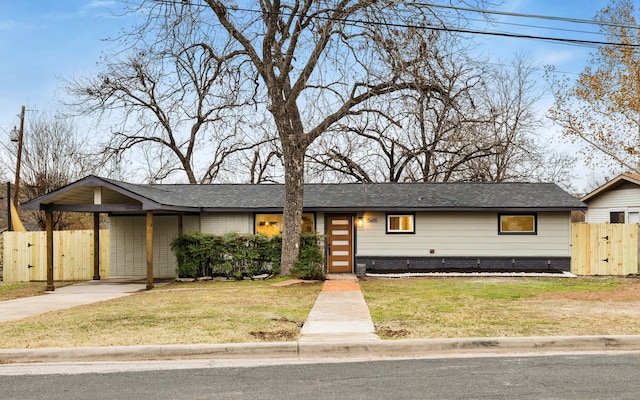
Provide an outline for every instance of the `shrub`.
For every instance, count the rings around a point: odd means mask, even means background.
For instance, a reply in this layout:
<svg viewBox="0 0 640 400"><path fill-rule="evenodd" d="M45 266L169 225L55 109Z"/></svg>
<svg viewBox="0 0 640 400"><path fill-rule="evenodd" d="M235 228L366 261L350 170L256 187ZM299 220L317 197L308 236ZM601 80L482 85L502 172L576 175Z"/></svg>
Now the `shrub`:
<svg viewBox="0 0 640 400"><path fill-rule="evenodd" d="M276 274L280 272L280 261L282 241L280 236L267 237L263 235L258 235L231 233L223 235L217 235L198 233L186 233L178 236L171 242L171 248L176 257L178 276L195 278L205 276L220 276L233 277L240 279L245 276L252 276L265 273ZM292 271L293 275L306 279L324 279L323 250L321 236L314 234L303 234L301 244L300 259Z"/></svg>
<svg viewBox="0 0 640 400"><path fill-rule="evenodd" d="M309 233L303 233L301 239L299 259L295 266L292 269L292 275L305 279L318 279L323 280L325 277L323 244L323 240L320 235Z"/></svg>
<svg viewBox="0 0 640 400"><path fill-rule="evenodd" d="M199 233L194 233L180 235L173 240L171 244L171 248L175 256L178 265L177 272L179 277L196 277L206 275L213 261L212 259L216 255L210 251L216 247L212 242L213 237Z"/></svg>

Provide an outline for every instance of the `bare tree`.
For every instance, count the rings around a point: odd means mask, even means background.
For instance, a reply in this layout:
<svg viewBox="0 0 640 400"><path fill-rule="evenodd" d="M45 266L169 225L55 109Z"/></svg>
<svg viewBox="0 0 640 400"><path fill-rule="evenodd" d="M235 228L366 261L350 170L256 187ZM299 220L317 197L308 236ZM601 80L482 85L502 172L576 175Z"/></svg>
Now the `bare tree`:
<svg viewBox="0 0 640 400"><path fill-rule="evenodd" d="M310 157L312 168L318 176L325 176L318 171L328 169L335 175L342 175L342 179L362 181L492 181L557 180L569 188L571 158L550 149L540 140L541 118L535 109L541 93L536 89L532 75L534 70L527 59L520 57L509 67L491 67L466 58L460 50L449 51L453 46L437 42L431 36L431 44L424 38L417 50L408 43L395 50L389 60L402 60L404 52L425 54L423 59L412 64L412 74L426 81L435 82L446 91L446 102L439 93L413 91L403 94L372 118L370 115L343 127L343 131L321 140L314 147Z"/></svg>
<svg viewBox="0 0 640 400"><path fill-rule="evenodd" d="M410 29L422 26L425 33L434 28L443 30L449 8L441 9L418 3L377 0L322 0L260 1L241 6L233 1L206 0L189 2L143 0L133 11L147 17L138 30L137 53L124 62L110 64L105 74L82 85L75 92L91 111L123 110L120 130L115 131L109 147L115 151L125 151L141 142L157 143L171 149L192 183L197 181L192 165L196 148L209 148L195 143L202 143L205 127L237 126L256 113L269 113L277 132L284 170L285 191L282 272L287 275L297 260L301 228L305 156L308 148L318 138L351 116L377 112L375 100L398 92L447 93L436 83L416 79L405 70L413 61L410 57L395 65L383 62L388 49L400 46ZM216 142L239 131L206 130L217 133ZM234 142L245 148L253 143L236 138ZM178 128L188 124L187 133L180 137Z"/></svg>
<svg viewBox="0 0 640 400"><path fill-rule="evenodd" d="M95 77L82 77L67 81L67 90L77 101L71 105L82 114L97 115L113 130L104 146L104 154L119 162L130 152L134 152L134 158L145 160L139 168L145 168L149 182L160 182L179 172L184 173L190 183L211 183L215 180L225 161L232 154L254 148L256 144L251 136L242 129L243 109L251 104L252 96L245 96L246 102L239 100L242 82L248 78L240 67L232 62L238 53L234 51L224 52L225 43L218 43L212 32L202 32L203 25L199 24L198 14L195 10L192 16L165 14L165 35L152 42L145 40L137 42L122 55L104 57L102 64L103 71ZM201 41L203 34L215 42L211 45ZM218 52L217 46L223 49L223 53Z"/></svg>
<svg viewBox="0 0 640 400"><path fill-rule="evenodd" d="M587 145L583 153L585 160L592 165L609 165L613 169L624 169L640 173L640 31L637 19L638 15L637 2L629 0L611 0L609 5L601 10L595 17L595 21L599 23L603 32L613 44L599 47L587 66L575 82L558 74L551 66L548 71L548 77L551 82L555 97L555 103L548 113L549 118L560 126L564 135L571 140L576 140Z"/></svg>
<svg viewBox="0 0 640 400"><path fill-rule="evenodd" d="M373 117L369 115L359 119L360 128L345 127L341 139L342 145L322 149L311 159L318 164L339 171L348 176L358 176L365 181L444 181L469 179L469 167L477 160L486 158L496 153L498 143L483 126L489 119L482 97L487 88L486 76L488 72L482 65L467 58L449 37L433 34L426 36L415 30L410 30L398 46L385 48L385 62L409 75L414 81L425 82L442 90L415 90L401 93L393 98ZM363 145L363 140L368 142L368 146ZM355 142L357 147L350 146Z"/></svg>
<svg viewBox="0 0 640 400"><path fill-rule="evenodd" d="M100 166L95 155L91 154L86 139L80 135L73 121L52 116L45 113L29 113L23 143L21 166L21 192L27 198L34 198L48 193L96 171ZM54 217L54 229L67 229L73 222L66 213L55 212ZM46 226L43 213L34 211L34 217L40 228L44 230ZM4 164L8 159L15 160L17 150L15 146L6 148L11 156L3 159ZM11 171L15 171L15 164L10 164L3 166Z"/></svg>
<svg viewBox="0 0 640 400"><path fill-rule="evenodd" d="M470 171L469 180L486 181L553 181L569 189L572 176L570 170L576 158L555 150L548 144L549 138L540 134L545 127L541 116L537 111L537 105L543 94L536 86L534 75L536 69L529 59L521 55L517 55L511 65L493 69L487 79L487 87L480 100L485 106L487 117L482 128L491 134L496 145L495 152L487 157L480 158L475 160Z"/></svg>
<svg viewBox="0 0 640 400"><path fill-rule="evenodd" d="M320 1L260 2L258 9L242 10L228 2L205 0L218 21L231 36L263 86L267 109L273 117L282 148L285 178L285 192L282 273L287 274L298 258L301 225L305 154L310 144L333 126L348 116L368 112L369 100L395 92L408 90L441 91L440 87L414 80L399 68L389 68L380 63L383 49L390 46L404 34L409 25L438 23L431 9L421 4L380 1Z"/></svg>
<svg viewBox="0 0 640 400"><path fill-rule="evenodd" d="M228 162L223 165L218 178L221 182L240 182L252 184L273 183L283 183L283 175L282 150L273 125L272 121L263 114L262 115L254 114L251 121L245 125L244 129L251 131L258 145L244 151L237 152L230 157Z"/></svg>
<svg viewBox="0 0 640 400"><path fill-rule="evenodd" d="M273 183L282 183L280 178L282 175L282 152L274 138L268 142L253 150L251 153L246 152L241 154L246 157L249 164L249 176L248 180L250 184Z"/></svg>

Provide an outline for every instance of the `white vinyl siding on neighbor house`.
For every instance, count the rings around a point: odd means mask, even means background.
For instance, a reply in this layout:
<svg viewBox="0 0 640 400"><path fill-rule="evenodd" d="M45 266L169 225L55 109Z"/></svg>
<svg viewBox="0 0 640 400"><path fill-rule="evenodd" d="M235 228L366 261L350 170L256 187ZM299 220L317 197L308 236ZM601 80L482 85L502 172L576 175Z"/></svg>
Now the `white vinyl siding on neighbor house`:
<svg viewBox="0 0 640 400"><path fill-rule="evenodd" d="M589 201L585 222L590 223L605 223L610 222L610 212L625 212L625 222L635 222L640 211L640 187L631 183L626 183L615 189L604 193L599 196Z"/></svg>
<svg viewBox="0 0 640 400"><path fill-rule="evenodd" d="M203 213L200 218L200 226L201 232L221 235L227 233L233 232L237 233L250 234L254 233L254 222L253 213Z"/></svg>
<svg viewBox="0 0 640 400"><path fill-rule="evenodd" d="M451 257L455 256L470 257L496 256L531 257L570 257L570 212L538 212L537 217L537 235L498 235L498 212L419 212L415 214L415 235L391 235L385 233L385 213L365 212L363 216L364 226L357 229L357 256L416 256ZM430 249L435 250L432 255Z"/></svg>
<svg viewBox="0 0 640 400"><path fill-rule="evenodd" d="M110 257L110 276L146 276L146 216L111 216L110 221L111 246ZM175 258L170 248L170 243L178 233L178 223L177 216L154 216L153 223L153 264L155 277L174 277L176 273L176 265Z"/></svg>

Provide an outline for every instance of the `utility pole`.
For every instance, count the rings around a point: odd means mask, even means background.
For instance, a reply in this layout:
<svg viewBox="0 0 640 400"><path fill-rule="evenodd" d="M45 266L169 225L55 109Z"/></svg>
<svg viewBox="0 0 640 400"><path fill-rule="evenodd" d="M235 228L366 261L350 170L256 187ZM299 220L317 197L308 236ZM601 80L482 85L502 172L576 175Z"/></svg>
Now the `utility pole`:
<svg viewBox="0 0 640 400"><path fill-rule="evenodd" d="M7 208L7 213L8 231L13 231L12 221L11 208L11 184L8 180L6 184L7 186L6 190Z"/></svg>
<svg viewBox="0 0 640 400"><path fill-rule="evenodd" d="M25 108L24 104L21 109L20 120L20 129L19 127L17 142L18 142L17 157L16 168L15 183L14 204L17 211L19 203L19 195L20 175L21 159L22 155L23 139L24 130Z"/></svg>

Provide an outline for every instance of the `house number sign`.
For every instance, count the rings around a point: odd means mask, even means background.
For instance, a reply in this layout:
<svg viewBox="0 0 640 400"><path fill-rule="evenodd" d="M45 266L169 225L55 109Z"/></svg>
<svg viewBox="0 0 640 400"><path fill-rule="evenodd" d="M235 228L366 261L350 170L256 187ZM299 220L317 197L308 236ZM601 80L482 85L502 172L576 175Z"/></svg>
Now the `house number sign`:
<svg viewBox="0 0 640 400"><path fill-rule="evenodd" d="M367 218L367 222L370 223L377 223L378 221L378 219L376 218Z"/></svg>

